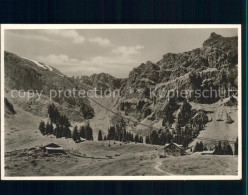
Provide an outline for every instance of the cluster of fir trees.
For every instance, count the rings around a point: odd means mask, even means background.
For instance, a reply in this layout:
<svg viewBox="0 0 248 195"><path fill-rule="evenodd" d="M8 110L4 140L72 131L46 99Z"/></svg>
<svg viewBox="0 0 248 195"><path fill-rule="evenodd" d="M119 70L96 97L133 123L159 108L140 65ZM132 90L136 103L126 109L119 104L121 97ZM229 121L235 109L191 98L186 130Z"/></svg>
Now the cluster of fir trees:
<svg viewBox="0 0 248 195"><path fill-rule="evenodd" d="M194 152L199 152L206 151L207 150L206 145L205 147L202 141L198 143L199 142L197 142L194 148Z"/></svg>
<svg viewBox="0 0 248 195"><path fill-rule="evenodd" d="M178 126L179 131L181 127L184 127L189 129L186 131L191 131L193 135L193 131L194 132L196 133L196 137L199 132L199 131L203 130L203 129L205 125L208 121L208 118L205 112L206 111L201 110L197 111L192 109L191 105L186 101L188 100L184 100L183 104L181 106L179 111L177 120L176 122Z"/></svg>
<svg viewBox="0 0 248 195"><path fill-rule="evenodd" d="M43 135L47 135L52 134L56 136L56 138L60 138L63 137L67 138L71 138L71 131L69 127L71 126L71 124L66 116L59 113L59 112L53 103L48 106L48 114L50 121L45 124L44 120L39 123L39 128L38 128ZM55 123L55 129L54 127L53 123L54 125Z"/></svg>
<svg viewBox="0 0 248 195"><path fill-rule="evenodd" d="M171 132L167 131L160 130L158 131L154 130L148 135L150 136L146 136L145 141L146 144L159 145L164 145L171 142L176 143L183 146L184 148L188 148L188 144L192 141L192 138L188 136L187 137L187 133L183 134L182 135L179 131L177 134L172 134Z"/></svg>
<svg viewBox="0 0 248 195"><path fill-rule="evenodd" d="M175 127L173 135L172 136L170 132L159 134L159 138L158 142L155 138L155 142L149 141L153 144L162 145L166 143L170 143L172 141L176 143L184 145L184 147L187 147L188 143L191 141L193 129L192 130L191 117L192 114L191 105L185 100L180 108L180 111L178 115L177 121L175 121L174 113L179 107L175 98L171 98L168 103L165 107L163 111L164 118L163 116L162 126L166 129L167 129L171 128L172 124L176 123L176 127ZM154 132L151 133L155 134ZM151 134L150 137L151 139Z"/></svg>
<svg viewBox="0 0 248 195"><path fill-rule="evenodd" d="M171 98L165 106L162 113L163 117L162 124L162 126L168 127L172 125L175 121L175 116L174 118L173 114L179 107L175 98Z"/></svg>
<svg viewBox="0 0 248 195"><path fill-rule="evenodd" d="M92 140L93 142L93 131L91 127L90 126L89 122L87 122L85 126L81 126L80 125L79 130L77 126L74 127L72 133L71 138L72 136L72 138L75 142L79 142L81 139L82 138L86 139L87 140Z"/></svg>
<svg viewBox="0 0 248 195"><path fill-rule="evenodd" d="M94 117L94 109L90 106L84 102L82 102L80 108L82 114L84 119L90 119Z"/></svg>
<svg viewBox="0 0 248 195"><path fill-rule="evenodd" d="M54 129L53 123L51 123L47 122L46 125L44 121L41 121L38 128L43 135L50 135L52 134L56 136L56 138L60 138L63 137L67 138L71 138L71 132L69 128L69 126L67 126L61 125L57 123L55 128Z"/></svg>
<svg viewBox="0 0 248 195"><path fill-rule="evenodd" d="M65 115L61 114L60 113L57 109L54 104L50 104L48 107L48 114L51 121L51 123L58 124L64 126L69 126L67 127L71 126L71 125L68 119Z"/></svg>
<svg viewBox="0 0 248 195"><path fill-rule="evenodd" d="M188 148L188 144L192 141L193 137L196 137L195 132L193 129L192 125L190 124L186 124L184 128L180 128L182 127L178 124L176 127L176 135L173 136L173 142L177 143L181 145L185 148Z"/></svg>
<svg viewBox="0 0 248 195"><path fill-rule="evenodd" d="M233 151L231 146L230 146L229 142L223 142L223 145L219 140L219 142L215 147L214 154L219 155L233 155ZM235 150L234 155L236 152Z"/></svg>
<svg viewBox="0 0 248 195"><path fill-rule="evenodd" d="M222 144L220 140L217 145L215 147L214 154L219 155L238 155L238 138L237 138L234 145L234 153L232 149L232 148L229 143L230 142L224 142ZM198 141L195 146L194 151L195 152L199 151L199 152L207 150L207 149L202 142L198 143Z"/></svg>
<svg viewBox="0 0 248 195"><path fill-rule="evenodd" d="M130 142L143 143L143 137L136 134L135 136L133 133L126 131L126 129L123 129L120 131L119 132L117 126L113 126L108 129L108 133L107 136L104 136L104 140L112 140L124 142ZM98 139L99 141L99 137L98 135ZM103 132L99 133L101 132L98 133L100 134ZM101 134L100 137L102 136Z"/></svg>
<svg viewBox="0 0 248 195"><path fill-rule="evenodd" d="M143 143L143 138L142 136L134 135L133 133L126 131L126 123L122 116L114 116L116 117L112 118L112 123L116 125L110 127L108 130L108 134L104 136L103 140L112 140L126 142L134 142Z"/></svg>
<svg viewBox="0 0 248 195"><path fill-rule="evenodd" d="M155 141L150 140L151 144L156 144L163 145L164 143L168 143L172 141L181 145L185 148L187 148L189 143L191 142L193 138L195 138L204 127L207 122L208 122L208 118L206 114L203 110L198 111L192 110L191 105L185 99L184 101L180 108L176 122L173 114L179 107L179 106L174 98L172 98L165 107L164 110L164 115L163 119L162 124L166 129L168 129L175 123L175 127L173 135L169 133L161 134L159 134L159 139L155 139ZM149 142L148 138L147 137L147 142ZM148 137L151 138L151 135ZM155 134L154 131L153 134Z"/></svg>
<svg viewBox="0 0 248 195"><path fill-rule="evenodd" d="M145 141L146 144L159 145L163 145L167 143L171 143L173 140L173 136L169 133L161 132L159 135L158 131L154 130L148 135L150 136L146 136Z"/></svg>
<svg viewBox="0 0 248 195"><path fill-rule="evenodd" d="M187 101L186 99L181 106L180 109L178 116L178 121L177 121L180 126L182 126L182 127L191 122L190 120L192 116L192 107Z"/></svg>
<svg viewBox="0 0 248 195"><path fill-rule="evenodd" d="M80 126L79 131L79 135L80 137L85 139L88 140L93 140L93 131L91 127L90 126L89 122L87 122L85 126Z"/></svg>

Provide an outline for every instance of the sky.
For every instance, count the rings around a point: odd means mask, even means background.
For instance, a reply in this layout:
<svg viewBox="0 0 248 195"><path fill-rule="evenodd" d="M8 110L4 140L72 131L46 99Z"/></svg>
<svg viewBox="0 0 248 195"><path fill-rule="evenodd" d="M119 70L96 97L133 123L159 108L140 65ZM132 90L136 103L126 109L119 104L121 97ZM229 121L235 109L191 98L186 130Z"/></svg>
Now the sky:
<svg viewBox="0 0 248 195"><path fill-rule="evenodd" d="M49 30L41 29L39 30L5 30L5 50L16 54L20 56L39 61L54 67L66 75L71 76L91 75L95 73L108 73L119 78L126 78L131 70L139 65L148 61L156 62L160 60L165 53L178 53L188 51L201 47L203 42L209 37L212 31L225 37L237 36L237 29L104 29L79 29Z"/></svg>

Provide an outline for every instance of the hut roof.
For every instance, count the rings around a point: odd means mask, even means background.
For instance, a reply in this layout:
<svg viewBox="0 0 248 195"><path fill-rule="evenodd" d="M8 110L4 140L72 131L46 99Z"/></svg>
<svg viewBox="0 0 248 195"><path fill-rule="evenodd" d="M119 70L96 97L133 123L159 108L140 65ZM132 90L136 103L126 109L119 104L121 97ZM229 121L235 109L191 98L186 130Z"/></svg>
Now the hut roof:
<svg viewBox="0 0 248 195"><path fill-rule="evenodd" d="M172 144L181 149L185 149L182 147L183 146L176 143L168 143L170 144L166 144L164 148L166 148L170 145Z"/></svg>
<svg viewBox="0 0 248 195"><path fill-rule="evenodd" d="M52 147L45 147L47 151L48 150L58 151L62 151L64 149L61 147L56 148Z"/></svg>
<svg viewBox="0 0 248 195"><path fill-rule="evenodd" d="M62 147L54 143L50 143L50 144L43 146L46 148L60 148Z"/></svg>

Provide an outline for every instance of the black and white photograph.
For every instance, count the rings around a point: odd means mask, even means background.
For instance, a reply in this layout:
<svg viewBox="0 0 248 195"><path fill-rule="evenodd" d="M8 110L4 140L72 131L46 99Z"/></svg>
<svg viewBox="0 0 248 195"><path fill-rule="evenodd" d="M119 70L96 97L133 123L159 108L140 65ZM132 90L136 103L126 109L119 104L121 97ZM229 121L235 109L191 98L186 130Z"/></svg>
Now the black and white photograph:
<svg viewBox="0 0 248 195"><path fill-rule="evenodd" d="M1 145L1 179L6 180L138 180L235 180L241 179L242 162L241 97L241 25L98 25L24 25L6 24L1 26Z"/></svg>

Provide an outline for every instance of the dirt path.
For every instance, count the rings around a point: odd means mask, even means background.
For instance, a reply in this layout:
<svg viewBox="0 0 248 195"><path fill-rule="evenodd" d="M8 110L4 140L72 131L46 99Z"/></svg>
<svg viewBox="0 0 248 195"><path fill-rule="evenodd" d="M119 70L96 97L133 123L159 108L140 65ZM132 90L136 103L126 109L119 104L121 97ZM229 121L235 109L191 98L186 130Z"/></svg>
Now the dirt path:
<svg viewBox="0 0 248 195"><path fill-rule="evenodd" d="M161 173L163 173L165 175L173 175L173 174L165 171L160 168L161 164L162 166L162 161L159 159L158 159L154 167L155 169Z"/></svg>

